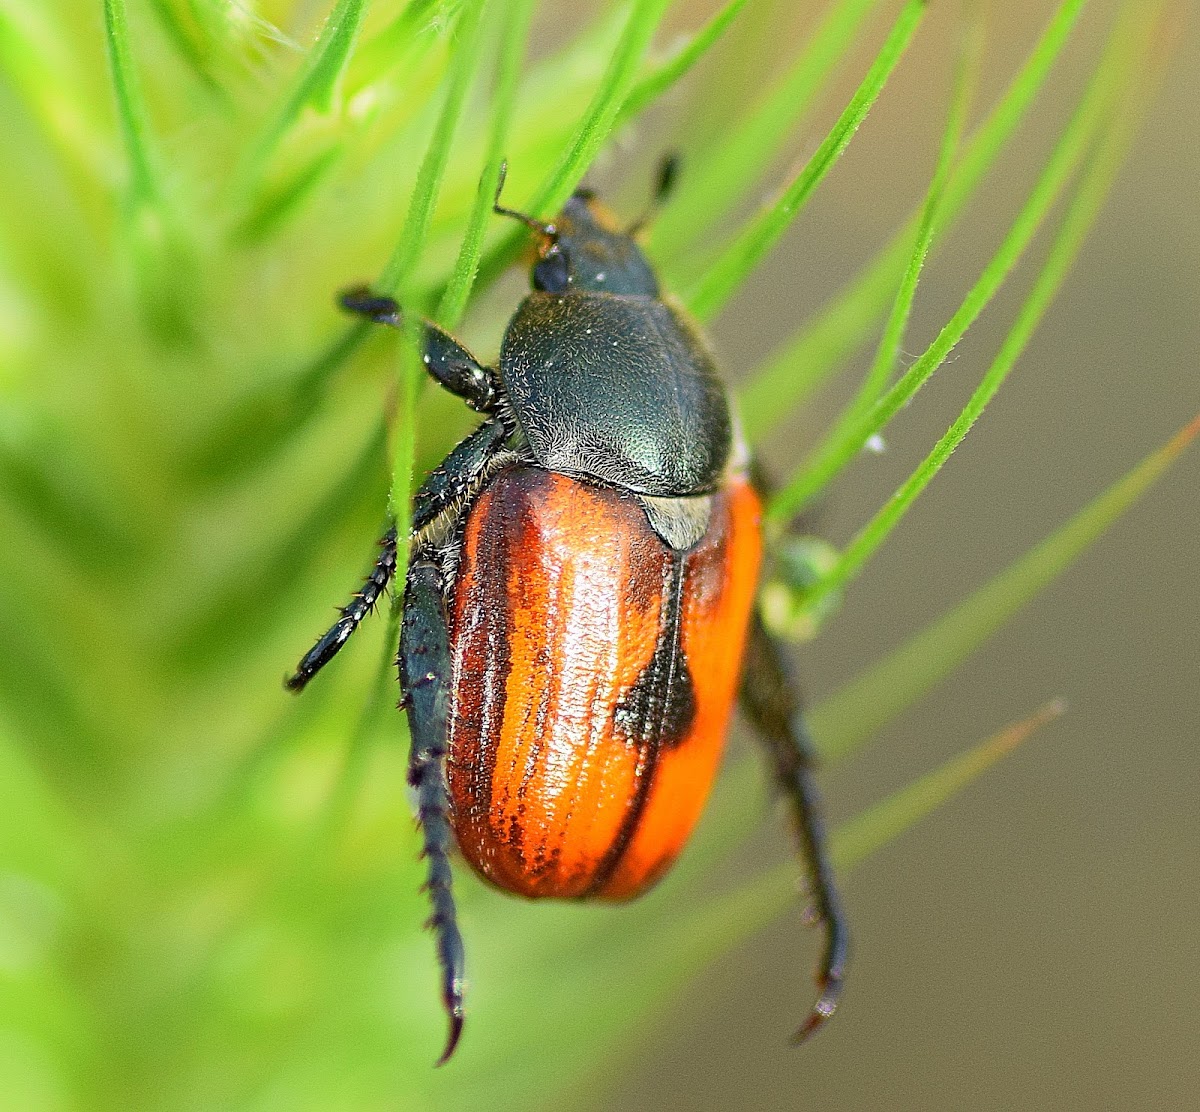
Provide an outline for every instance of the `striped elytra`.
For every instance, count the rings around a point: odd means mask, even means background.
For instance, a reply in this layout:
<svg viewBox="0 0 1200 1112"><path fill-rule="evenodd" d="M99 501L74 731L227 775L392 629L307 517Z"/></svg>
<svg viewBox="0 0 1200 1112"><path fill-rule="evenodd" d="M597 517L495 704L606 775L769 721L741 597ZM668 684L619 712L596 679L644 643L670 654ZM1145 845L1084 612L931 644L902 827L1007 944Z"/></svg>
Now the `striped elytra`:
<svg viewBox="0 0 1200 1112"><path fill-rule="evenodd" d="M759 499L746 481L734 477L714 495L711 521L702 539L685 552L675 552L654 533L638 500L629 493L527 466L503 469L481 493L467 516L451 614L453 671L447 775L453 824L462 854L480 874L502 888L527 897L631 899L660 878L680 851L699 817L717 770L737 689L743 648L761 556Z"/></svg>

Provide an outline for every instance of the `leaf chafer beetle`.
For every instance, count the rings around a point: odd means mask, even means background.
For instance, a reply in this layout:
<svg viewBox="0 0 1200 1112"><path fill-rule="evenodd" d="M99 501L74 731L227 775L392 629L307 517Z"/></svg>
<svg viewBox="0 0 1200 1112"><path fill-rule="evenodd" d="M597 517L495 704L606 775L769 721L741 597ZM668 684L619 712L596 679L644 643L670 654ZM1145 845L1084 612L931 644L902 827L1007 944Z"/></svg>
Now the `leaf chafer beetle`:
<svg viewBox="0 0 1200 1112"><path fill-rule="evenodd" d="M665 874L693 830L714 780L736 696L765 744L774 774L791 804L814 906L825 932L817 1001L796 1038L814 1031L838 1005L848 939L827 857L811 770L811 748L786 656L763 625L754 602L762 554L761 493L711 354L695 324L664 293L631 228L622 228L588 190L578 189L552 224L500 207L498 190L494 211L522 222L538 237L532 287L506 328L497 367L486 367L445 331L425 323L423 361L428 374L485 418L427 478L415 496L397 665L411 736L409 779L416 792L449 1035L439 1065L452 1055L463 1027L465 958L452 895L451 848L492 884L523 897L630 899L645 891ZM387 588L397 568L397 533L392 527L366 583L286 682L297 692L335 655ZM392 299L359 288L341 296L344 309L398 327L402 310ZM667 159L654 200L663 202L675 172Z"/></svg>

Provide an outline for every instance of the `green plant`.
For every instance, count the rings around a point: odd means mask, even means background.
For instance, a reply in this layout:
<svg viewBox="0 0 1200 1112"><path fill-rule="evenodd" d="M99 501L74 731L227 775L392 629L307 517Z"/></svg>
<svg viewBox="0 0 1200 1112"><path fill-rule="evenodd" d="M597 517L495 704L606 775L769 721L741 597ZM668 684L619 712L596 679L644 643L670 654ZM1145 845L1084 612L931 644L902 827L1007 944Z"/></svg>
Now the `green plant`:
<svg viewBox="0 0 1200 1112"><path fill-rule="evenodd" d="M730 1L670 55L652 49L666 0L614 4L554 51L528 58L531 0L390 3L337 0L324 19L307 3L220 4L217 0L105 0L103 14L76 0L6 0L0 6L5 150L0 245L0 523L0 627L7 650L0 660L0 938L9 971L0 988L0 1077L24 1107L526 1107L576 1098L657 1004L705 962L794 901L788 879L772 871L715 898L705 891L712 869L758 821L761 787L752 768L731 769L698 844L663 888L632 909L522 906L459 880L475 978L467 1042L452 1071L431 1072L441 1029L404 773L403 723L391 710L395 606L302 701L287 699L277 681L320 623L312 602L342 597L389 505L403 527L413 475L431 466L467 427L459 407L422 387L412 348L335 318L330 289L365 275L451 326L477 291L485 297L467 332L493 350L503 313L485 291L521 250L520 229L486 218L504 154L512 167L506 200L543 215L555 211L606 144L736 28L745 0ZM894 496L803 592L784 581L791 605L814 616L855 578L962 438L1018 358L1102 204L1144 105L1169 4L1125 3L1072 116L993 258L930 346L902 373L898 360L921 271L1029 111L1081 14L1082 0L1064 0L1027 63L974 129L968 128L980 34L969 18L937 165L923 203L878 259L744 383L740 401L750 439L760 443L883 326L872 368L837 423L786 479L768 515L776 538L936 372L1066 198L1047 252L995 360L957 421ZM885 18L878 0L835 0L798 54L698 157L649 241L670 282L703 319L718 312L834 167L923 22L922 0L900 4L858 89L815 153L764 207L732 222L845 56ZM1198 432L1196 423L959 608L813 711L814 728L828 758L845 756L952 667L1119 515ZM844 868L893 837L1057 711L1050 707L866 813L835 838ZM716 91L699 87L697 109L718 112ZM617 982L621 994L579 990Z"/></svg>

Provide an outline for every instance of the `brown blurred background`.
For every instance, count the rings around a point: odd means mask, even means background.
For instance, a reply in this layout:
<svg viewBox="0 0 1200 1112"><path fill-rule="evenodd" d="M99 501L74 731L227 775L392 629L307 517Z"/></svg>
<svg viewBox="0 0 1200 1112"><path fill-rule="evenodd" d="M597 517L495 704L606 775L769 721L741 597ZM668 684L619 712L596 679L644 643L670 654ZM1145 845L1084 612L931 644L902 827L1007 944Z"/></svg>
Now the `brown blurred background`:
<svg viewBox="0 0 1200 1112"><path fill-rule="evenodd" d="M855 935L852 976L841 1014L813 1043L797 1051L785 1042L808 1003L817 938L789 918L729 956L672 1007L629 1078L600 1102L607 1108L1173 1109L1198 1107L1200 853L1200 682L1195 544L1200 516L1200 452L1193 448L1158 487L1034 605L856 759L823 777L831 817L842 819L1057 695L1070 711L967 793L856 871L844 887ZM1193 19L1182 31L1156 102L1088 248L1019 366L970 437L855 588L818 643L799 654L817 701L1036 543L1200 409L1200 86L1200 39ZM872 255L921 196L936 152L962 7L939 2L863 130L792 232L712 331L731 378L746 372ZM956 232L928 269L906 350L917 354L951 313L1007 227L1095 57L1115 4L1094 0L1046 95ZM1034 270L1035 252L914 405L894 423L884 456L863 458L836 486L821 528L840 544L867 518L948 425L994 354ZM996 99L1055 7L1047 0L987 4L987 54L973 119ZM780 467L812 440L845 395L835 388L767 453ZM867 43L792 153L811 151L867 64ZM772 34L802 37L824 4L790 4ZM789 852L783 833L768 823L754 853L775 862ZM648 163L668 140L650 128L639 133L635 153ZM694 25L710 8L678 13L679 26ZM628 183L626 163L611 178Z"/></svg>

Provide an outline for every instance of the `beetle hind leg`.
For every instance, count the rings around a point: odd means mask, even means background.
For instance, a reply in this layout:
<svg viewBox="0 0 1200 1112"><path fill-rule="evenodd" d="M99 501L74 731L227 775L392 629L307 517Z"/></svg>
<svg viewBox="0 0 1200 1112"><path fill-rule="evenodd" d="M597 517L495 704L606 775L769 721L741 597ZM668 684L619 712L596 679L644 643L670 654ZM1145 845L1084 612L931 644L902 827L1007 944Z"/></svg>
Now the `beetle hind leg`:
<svg viewBox="0 0 1200 1112"><path fill-rule="evenodd" d="M819 995L808 1016L795 1035L795 1041L804 1041L834 1013L841 995L848 953L848 932L828 855L819 797L813 774L813 746L804 720L801 703L785 654L755 613L749 634L741 698L745 712L767 746L776 779L789 799L793 819L807 870L809 892L815 916L824 927L824 947L817 975Z"/></svg>
<svg viewBox="0 0 1200 1112"><path fill-rule="evenodd" d="M453 840L444 765L448 738L450 650L438 568L427 559L417 558L410 568L406 581L401 639L397 663L410 725L411 747L408 780L417 793L418 814L423 836L423 855L428 864L427 891L433 908L428 924L434 932L441 975L443 1003L449 1019L448 1041L437 1064L442 1065L453 1053L463 1028L465 957L453 895L450 856Z"/></svg>
<svg viewBox="0 0 1200 1112"><path fill-rule="evenodd" d="M361 622L373 609L395 574L397 563L397 533L394 525L379 542L381 551L363 586L340 612L341 616L302 659L294 674L284 680L287 689L298 692L333 658L358 627Z"/></svg>

